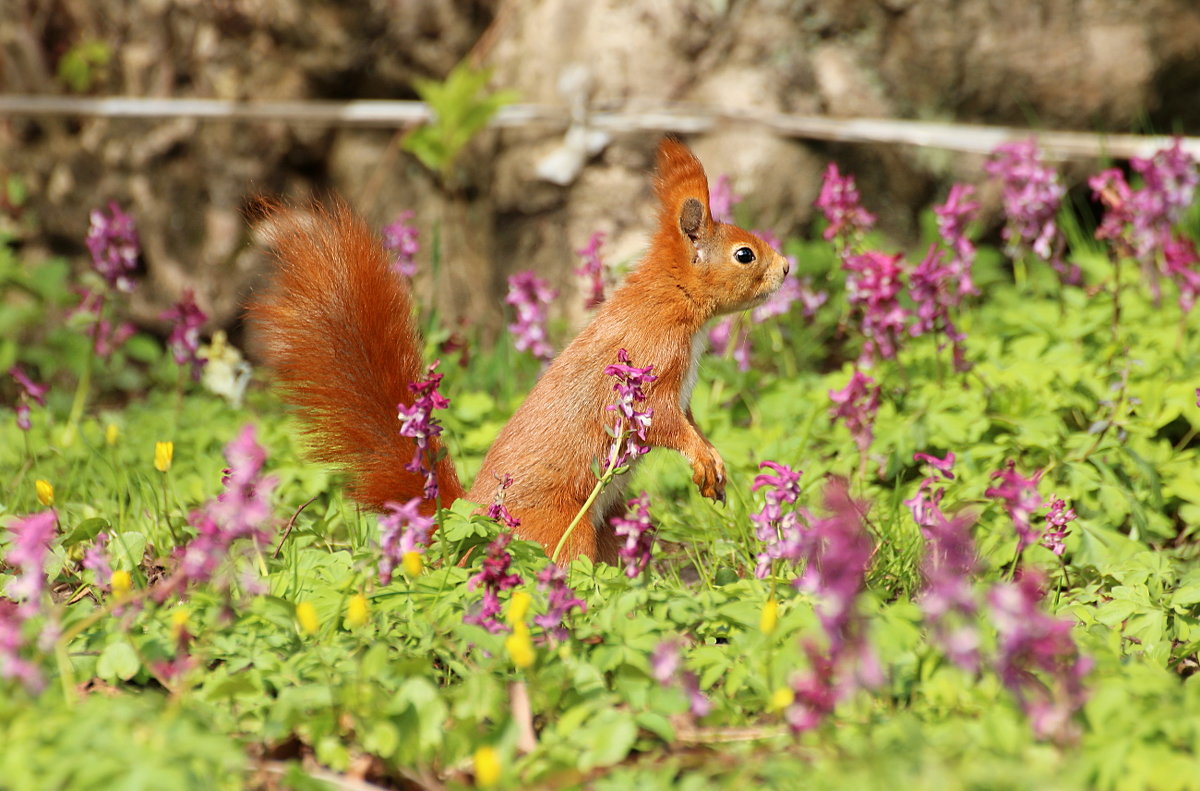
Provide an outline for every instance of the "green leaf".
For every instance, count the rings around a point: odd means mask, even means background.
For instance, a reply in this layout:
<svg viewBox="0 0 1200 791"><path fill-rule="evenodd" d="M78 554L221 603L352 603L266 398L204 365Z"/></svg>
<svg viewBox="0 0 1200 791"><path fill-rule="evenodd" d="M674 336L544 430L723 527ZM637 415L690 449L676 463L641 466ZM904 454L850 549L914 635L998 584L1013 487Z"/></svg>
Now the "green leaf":
<svg viewBox="0 0 1200 791"><path fill-rule="evenodd" d="M119 680L129 680L137 673L140 667L140 662L135 651L127 641L123 639L110 644L102 651L97 664L97 675L109 681Z"/></svg>

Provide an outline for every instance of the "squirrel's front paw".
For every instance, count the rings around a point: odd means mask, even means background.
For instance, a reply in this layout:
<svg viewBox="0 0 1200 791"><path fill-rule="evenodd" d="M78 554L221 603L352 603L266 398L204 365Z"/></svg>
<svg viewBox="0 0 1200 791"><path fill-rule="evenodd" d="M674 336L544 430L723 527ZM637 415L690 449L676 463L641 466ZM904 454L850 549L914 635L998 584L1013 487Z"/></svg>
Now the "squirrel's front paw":
<svg viewBox="0 0 1200 791"><path fill-rule="evenodd" d="M702 495L720 503L725 503L725 492L726 472L723 460L715 448L708 447L698 460L693 462L693 480Z"/></svg>

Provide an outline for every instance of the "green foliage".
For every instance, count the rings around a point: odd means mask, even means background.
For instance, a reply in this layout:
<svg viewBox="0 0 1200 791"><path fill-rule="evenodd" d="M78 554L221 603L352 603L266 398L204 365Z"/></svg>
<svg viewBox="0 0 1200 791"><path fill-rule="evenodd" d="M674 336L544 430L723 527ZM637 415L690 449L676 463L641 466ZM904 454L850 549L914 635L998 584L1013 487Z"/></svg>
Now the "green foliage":
<svg viewBox="0 0 1200 791"><path fill-rule="evenodd" d="M434 115L433 120L416 129L404 138L403 147L415 155L427 168L446 176L460 152L489 122L500 108L516 100L516 92L505 90L490 93L485 90L492 73L488 70L475 68L465 61L455 67L442 82L430 80L415 80L414 85L421 99L427 103Z"/></svg>
<svg viewBox="0 0 1200 791"><path fill-rule="evenodd" d="M70 91L77 93L86 93L99 79L112 57L111 47L104 41L84 41L70 48L59 60L57 73L59 80L63 82Z"/></svg>

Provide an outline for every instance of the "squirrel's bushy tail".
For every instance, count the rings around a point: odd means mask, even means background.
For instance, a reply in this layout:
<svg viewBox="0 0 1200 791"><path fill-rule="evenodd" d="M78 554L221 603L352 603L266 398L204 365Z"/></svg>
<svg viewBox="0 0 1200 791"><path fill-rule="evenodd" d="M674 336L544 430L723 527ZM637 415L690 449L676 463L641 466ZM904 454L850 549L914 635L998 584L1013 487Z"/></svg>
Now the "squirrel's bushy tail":
<svg viewBox="0 0 1200 791"><path fill-rule="evenodd" d="M400 435L397 405L413 403L409 385L425 376L408 286L390 268L386 251L364 223L345 204L339 204L302 210L263 205L261 226L275 252L277 263L272 285L249 305L249 316L261 342L266 359L289 402L296 407L310 441L312 458L344 470L350 477L349 494L360 502L378 510L387 501L404 502L423 493L424 476L405 469L416 451L412 439ZM436 438L431 440L433 458L443 455L435 467L443 506L462 496L463 490L452 465Z"/></svg>

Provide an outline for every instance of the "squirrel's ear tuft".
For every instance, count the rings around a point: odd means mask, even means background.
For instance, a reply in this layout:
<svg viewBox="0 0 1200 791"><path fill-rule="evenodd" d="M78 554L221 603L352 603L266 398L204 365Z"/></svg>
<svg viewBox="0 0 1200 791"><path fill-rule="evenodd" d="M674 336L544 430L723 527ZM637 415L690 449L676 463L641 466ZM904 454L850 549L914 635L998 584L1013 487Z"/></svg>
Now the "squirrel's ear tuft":
<svg viewBox="0 0 1200 791"><path fill-rule="evenodd" d="M671 217L671 223L678 222L680 230L694 239L712 224L708 209L708 179L700 162L687 146L672 137L666 137L659 144L658 169L654 181L654 189L662 203L662 207ZM692 222L690 229L684 221Z"/></svg>

